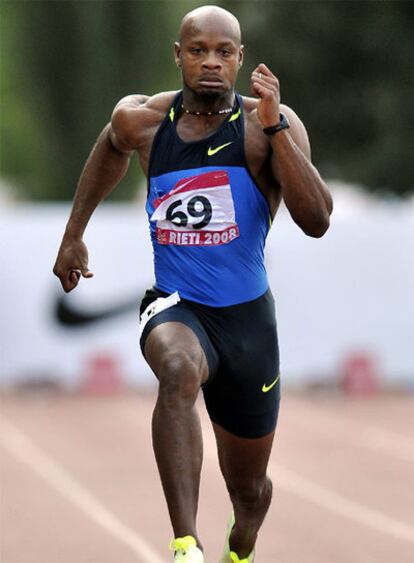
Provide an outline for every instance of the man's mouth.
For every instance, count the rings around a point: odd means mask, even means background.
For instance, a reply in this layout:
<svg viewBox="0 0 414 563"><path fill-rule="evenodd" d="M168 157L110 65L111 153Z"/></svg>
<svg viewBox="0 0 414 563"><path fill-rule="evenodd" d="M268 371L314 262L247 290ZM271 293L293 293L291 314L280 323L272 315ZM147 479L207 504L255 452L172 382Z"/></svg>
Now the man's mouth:
<svg viewBox="0 0 414 563"><path fill-rule="evenodd" d="M204 87L211 88L215 88L220 87L223 85L223 81L219 78L216 76L204 76L199 80L199 84Z"/></svg>

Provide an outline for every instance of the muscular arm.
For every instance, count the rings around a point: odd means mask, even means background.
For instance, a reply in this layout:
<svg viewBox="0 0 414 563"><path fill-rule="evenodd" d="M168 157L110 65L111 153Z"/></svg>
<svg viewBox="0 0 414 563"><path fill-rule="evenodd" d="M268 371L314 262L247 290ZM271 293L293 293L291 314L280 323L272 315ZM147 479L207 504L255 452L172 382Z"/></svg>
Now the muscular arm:
<svg viewBox="0 0 414 563"><path fill-rule="evenodd" d="M110 122L100 134L87 160L81 175L75 194L71 213L64 235L73 238L82 238L84 231L93 212L97 206L112 190L126 174L132 152L125 150L121 151Z"/></svg>
<svg viewBox="0 0 414 563"><path fill-rule="evenodd" d="M318 237L323 235L329 226L329 216L332 211L332 200L327 188L318 171L310 160L310 148L305 129L295 114L289 116L292 128L280 132L269 138L272 149L272 156L271 161L273 174L281 187L283 199L293 219L303 230L307 235Z"/></svg>
<svg viewBox="0 0 414 563"><path fill-rule="evenodd" d="M118 103L114 110L111 121L105 127L99 136L87 160L81 175L75 194L71 214L64 234L73 238L81 238L92 214L97 206L114 188L120 182L127 172L132 151L137 148L138 140L136 134L134 138L131 134L131 122L138 123L131 115L135 109L135 114L148 98L148 96L138 95L132 95L124 98Z"/></svg>
<svg viewBox="0 0 414 563"><path fill-rule="evenodd" d="M310 159L310 147L305 128L296 115L288 108L281 108L287 115L291 125L290 129L281 131L269 138L272 152L271 162L273 174L281 188L284 201L293 219L308 236L321 237L329 227L329 217L332 211L332 200L327 187ZM261 64L254 72L252 76L252 89L260 98L258 109L258 116L263 127L277 124L279 120L279 86L278 81L265 65Z"/></svg>
<svg viewBox="0 0 414 563"><path fill-rule="evenodd" d="M126 174L132 152L140 141L131 134L131 112L136 111L147 98L146 96L128 96L118 104L114 111L111 122L102 131L88 158L81 175L75 194L71 213L65 231L53 271L59 277L65 291L71 291L78 283L80 276L89 277L93 275L88 268L88 259L87 250L82 240L83 233L92 214L99 203L107 196Z"/></svg>

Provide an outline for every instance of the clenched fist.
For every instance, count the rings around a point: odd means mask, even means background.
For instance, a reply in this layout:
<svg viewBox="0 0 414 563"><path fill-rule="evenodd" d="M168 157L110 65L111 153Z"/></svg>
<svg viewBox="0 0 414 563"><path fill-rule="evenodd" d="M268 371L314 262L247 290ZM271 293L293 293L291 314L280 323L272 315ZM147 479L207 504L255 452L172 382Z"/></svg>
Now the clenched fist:
<svg viewBox="0 0 414 563"><path fill-rule="evenodd" d="M261 123L264 128L279 124L280 119L279 115L280 95L279 81L264 63L260 63L252 73L251 78L251 90L253 95L260 98L257 108L258 116Z"/></svg>
<svg viewBox="0 0 414 563"><path fill-rule="evenodd" d="M87 247L81 239L69 239L64 237L59 250L55 265L52 272L59 278L65 292L69 292L77 286L80 279L81 275L85 278L89 278L93 277L93 273L88 268L88 254Z"/></svg>

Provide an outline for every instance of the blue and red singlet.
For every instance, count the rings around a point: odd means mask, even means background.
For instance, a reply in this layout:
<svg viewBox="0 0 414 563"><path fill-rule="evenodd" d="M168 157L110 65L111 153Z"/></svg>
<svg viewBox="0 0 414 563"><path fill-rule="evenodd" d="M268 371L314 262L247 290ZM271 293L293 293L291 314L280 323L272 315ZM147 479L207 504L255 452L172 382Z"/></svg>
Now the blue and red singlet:
<svg viewBox="0 0 414 563"><path fill-rule="evenodd" d="M178 291L181 298L215 307L223 307L251 301L264 294L269 287L264 262L264 246L270 223L269 207L265 198L255 183L248 169L244 149L243 99L237 93L232 114L222 124L216 132L204 139L185 143L178 135L176 129L176 118L179 114L182 102L182 91L175 96L172 106L155 135L149 163L147 211L149 219L154 256L155 287L169 294Z"/></svg>

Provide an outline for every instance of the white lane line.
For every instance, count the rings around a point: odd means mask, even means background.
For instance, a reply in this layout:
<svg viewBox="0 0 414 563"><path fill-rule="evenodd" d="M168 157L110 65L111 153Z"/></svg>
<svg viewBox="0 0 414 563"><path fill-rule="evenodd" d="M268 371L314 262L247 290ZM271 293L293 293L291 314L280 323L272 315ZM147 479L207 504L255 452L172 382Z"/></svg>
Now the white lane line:
<svg viewBox="0 0 414 563"><path fill-rule="evenodd" d="M394 432L372 425L365 426L351 421L349 417L345 417L333 411L328 414L323 414L316 410L316 407L311 407L306 401L296 398L288 398L295 405L296 409L300 409L301 415L295 414L295 411L286 409L286 416L294 418L295 423L303 427L308 431L314 431L327 435L332 435L337 431L341 432L341 437L356 444L359 444L375 452L393 456L401 460L408 462L414 462L414 440L410 438Z"/></svg>
<svg viewBox="0 0 414 563"><path fill-rule="evenodd" d="M386 452L402 460L410 462L414 462L414 440L400 435L394 432L374 427L369 427L362 431L361 438L366 446L375 451Z"/></svg>
<svg viewBox="0 0 414 563"><path fill-rule="evenodd" d="M0 444L18 460L29 467L35 473L50 485L54 487L65 499L74 505L109 534L128 547L137 557L138 563L164 563L164 561L141 536L120 521L117 516L109 510L83 486L79 483L62 467L36 445L31 439L4 417L0 414Z"/></svg>
<svg viewBox="0 0 414 563"><path fill-rule="evenodd" d="M414 527L371 508L349 499L338 493L301 476L295 472L276 464L271 463L269 466L269 471L275 482L276 487L280 487L287 492L293 494L333 513L373 529L378 532L407 542L414 543Z"/></svg>
<svg viewBox="0 0 414 563"><path fill-rule="evenodd" d="M280 465L270 462L268 469L277 489L278 487L288 493L292 494L332 513L368 527L384 535L392 536L393 538L414 543L414 527L347 498L338 493L301 476L297 473ZM217 461L217 455L214 435L212 431L204 427L204 452L209 461Z"/></svg>
<svg viewBox="0 0 414 563"><path fill-rule="evenodd" d="M269 472L276 486L288 493L292 494L336 515L346 518L356 523L361 524L382 534L398 539L414 543L414 527L390 516L352 500L322 485L318 484L279 464L270 462L269 467ZM218 465L216 446L214 434L203 409L199 409L203 425L204 447L204 456L207 461ZM126 413L129 420L137 422L138 417L128 409Z"/></svg>

